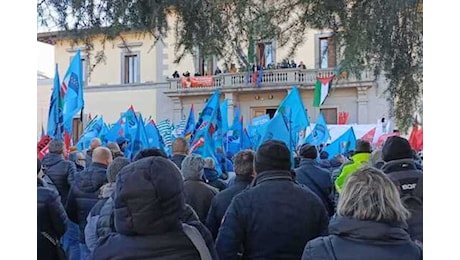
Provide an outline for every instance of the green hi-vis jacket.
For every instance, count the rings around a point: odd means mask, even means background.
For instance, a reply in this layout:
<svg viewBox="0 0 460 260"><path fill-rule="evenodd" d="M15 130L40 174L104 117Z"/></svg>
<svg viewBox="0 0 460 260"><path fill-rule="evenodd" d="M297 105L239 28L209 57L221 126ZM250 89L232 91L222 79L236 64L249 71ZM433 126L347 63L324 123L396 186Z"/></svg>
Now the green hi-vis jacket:
<svg viewBox="0 0 460 260"><path fill-rule="evenodd" d="M335 185L338 192L341 192L343 186L348 176L354 172L364 164L368 163L370 159L370 153L358 153L352 156L353 163L343 166L341 173L335 181Z"/></svg>

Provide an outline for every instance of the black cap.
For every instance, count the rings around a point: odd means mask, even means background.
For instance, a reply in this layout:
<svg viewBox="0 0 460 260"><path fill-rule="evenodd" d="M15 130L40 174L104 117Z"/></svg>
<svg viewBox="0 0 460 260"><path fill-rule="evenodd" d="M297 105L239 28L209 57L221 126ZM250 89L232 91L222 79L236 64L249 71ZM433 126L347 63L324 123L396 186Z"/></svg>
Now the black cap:
<svg viewBox="0 0 460 260"><path fill-rule="evenodd" d="M394 136L387 138L382 148L382 158L385 162L402 159L411 159L413 158L413 154L412 149L407 139L397 136Z"/></svg>
<svg viewBox="0 0 460 260"><path fill-rule="evenodd" d="M284 142L279 141L275 140L269 140L260 145L256 153L254 164L255 172L259 173L270 170L290 170L291 166L291 160L290 151Z"/></svg>
<svg viewBox="0 0 460 260"><path fill-rule="evenodd" d="M306 143L302 145L299 152L300 156L304 158L315 159L317 158L318 154L316 147L314 145Z"/></svg>

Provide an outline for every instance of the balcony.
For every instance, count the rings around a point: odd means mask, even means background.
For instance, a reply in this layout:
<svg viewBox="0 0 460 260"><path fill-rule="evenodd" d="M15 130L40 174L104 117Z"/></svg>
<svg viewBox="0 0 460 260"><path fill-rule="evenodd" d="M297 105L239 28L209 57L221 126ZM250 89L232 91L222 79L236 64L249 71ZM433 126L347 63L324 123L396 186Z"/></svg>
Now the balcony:
<svg viewBox="0 0 460 260"><path fill-rule="evenodd" d="M220 74L215 76L203 77L208 79L208 83L203 86L188 86L180 79L168 79L169 85L169 89L164 92L169 96L180 96L197 95L210 93L217 89L221 89L222 92L266 90L270 90L283 89L294 86L307 89L315 87L317 77L328 77L334 75L334 69L325 69L309 70L301 69L287 69L265 70L261 81L260 88L256 86L254 78L246 72ZM370 72L364 71L361 75L361 79L357 79L357 77L343 74L335 77L333 84L337 87L357 87L366 85L368 86L372 84L375 78Z"/></svg>

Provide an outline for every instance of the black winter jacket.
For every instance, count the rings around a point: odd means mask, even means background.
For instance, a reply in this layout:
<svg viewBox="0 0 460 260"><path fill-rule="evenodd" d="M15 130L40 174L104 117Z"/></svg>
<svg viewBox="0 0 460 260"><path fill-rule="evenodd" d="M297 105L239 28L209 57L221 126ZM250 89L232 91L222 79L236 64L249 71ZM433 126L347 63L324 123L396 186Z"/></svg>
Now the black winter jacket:
<svg viewBox="0 0 460 260"><path fill-rule="evenodd" d="M80 230L80 239L81 243L85 243L84 234L84 229L86 225L88 214L92 208L98 201L99 188L107 182L106 174L107 166L96 162L94 162L83 171L77 175L75 182L70 191L66 207L66 210L70 220L79 224Z"/></svg>
<svg viewBox="0 0 460 260"><path fill-rule="evenodd" d="M39 260L51 260L58 259L57 251L55 247L46 237L41 234L41 232L45 232L54 238L60 239L65 232L68 219L60 200L59 195L56 191L46 187L44 183L41 179L37 179L37 256Z"/></svg>
<svg viewBox="0 0 460 260"><path fill-rule="evenodd" d="M330 216L334 215L334 207L332 189L333 184L332 183L331 176L329 171L320 167L316 160L312 159L308 159L302 158L299 167L295 169L296 175L296 179L298 183L305 185L313 191L322 201Z"/></svg>
<svg viewBox="0 0 460 260"><path fill-rule="evenodd" d="M331 222L329 226L329 236L317 238L307 243L301 260L344 260L348 259L359 260L382 260L393 259L416 260L422 259L422 253L421 248L414 243L405 229L408 227L404 224L396 223L392 224L370 221L363 221L347 217L335 217Z"/></svg>
<svg viewBox="0 0 460 260"><path fill-rule="evenodd" d="M62 204L65 205L71 185L73 184L75 176L77 172L75 164L72 162L64 159L62 155L49 153L44 156L42 163L42 168L44 173L51 179L58 190L60 195Z"/></svg>
<svg viewBox="0 0 460 260"><path fill-rule="evenodd" d="M242 247L243 259L300 259L306 243L311 240L323 234L327 234L328 218L325 208L319 198L310 190L302 187L296 183L289 171L267 171L258 174L251 187L238 194L232 201L225 215L216 240L216 248L221 260L230 259L237 259L238 253Z"/></svg>
<svg viewBox="0 0 460 260"><path fill-rule="evenodd" d="M217 237L218 231L225 213L231 202L233 198L249 186L253 178L251 177L243 177L237 174L232 186L223 191L218 193L212 200L210 209L207 218L206 225L215 240Z"/></svg>
<svg viewBox="0 0 460 260"><path fill-rule="evenodd" d="M200 259L198 251L183 231L181 218L184 214L185 206L183 192L183 182L181 174L177 167L170 160L160 157L147 157L124 167L117 176L114 200L114 212L116 232L100 240L91 257L98 260L111 259L185 259L196 260ZM211 235L207 229L197 221L192 221L204 239L213 259L217 259ZM188 217L192 219L195 215L191 212Z"/></svg>

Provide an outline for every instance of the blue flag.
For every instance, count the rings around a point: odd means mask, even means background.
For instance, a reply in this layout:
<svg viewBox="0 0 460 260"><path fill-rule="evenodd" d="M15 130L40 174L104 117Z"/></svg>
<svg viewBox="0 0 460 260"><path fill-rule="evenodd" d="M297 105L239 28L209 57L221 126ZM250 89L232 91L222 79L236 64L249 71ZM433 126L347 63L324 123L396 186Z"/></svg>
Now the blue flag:
<svg viewBox="0 0 460 260"><path fill-rule="evenodd" d="M323 149L324 151L328 152L329 156L328 159L332 159L335 156L339 154L344 154L355 149L356 147L356 142L357 140L354 131L352 127L351 126L348 130L330 144Z"/></svg>
<svg viewBox="0 0 460 260"><path fill-rule="evenodd" d="M222 148L222 118L220 112L219 100L220 96L220 91L216 90L212 96L211 96L203 110L197 123L197 126L194 133L191 148L192 153L199 154L205 158L209 157L213 158L216 163L216 169L220 175L222 172L219 160L216 159L215 153L217 148Z"/></svg>
<svg viewBox="0 0 460 260"><path fill-rule="evenodd" d="M220 108L220 110L222 118L222 132L225 133L228 131L228 99L225 99L221 105Z"/></svg>
<svg viewBox="0 0 460 260"><path fill-rule="evenodd" d="M165 145L158 129L154 121L150 120L145 126L145 130L148 140L149 143L149 147L154 148L158 148L165 152L166 154Z"/></svg>
<svg viewBox="0 0 460 260"><path fill-rule="evenodd" d="M303 104L298 88L295 85L291 90L287 96L283 100L280 104L275 114L281 113L287 125L288 129L290 133L290 142L286 144L291 150L295 149L295 145L297 144L300 132L310 125L308 118L307 112Z"/></svg>
<svg viewBox="0 0 460 260"><path fill-rule="evenodd" d="M326 122L321 112L313 130L304 140L304 143L308 143L313 145L318 146L321 144L326 143L330 138L329 130L328 130Z"/></svg>
<svg viewBox="0 0 460 260"><path fill-rule="evenodd" d="M73 58L65 75L61 87L61 94L63 97L63 113L65 130L70 134L72 133L72 124L74 115L78 113L84 106L83 86L82 77L82 65L80 53L79 49L76 54Z"/></svg>
<svg viewBox="0 0 460 260"><path fill-rule="evenodd" d="M260 141L259 145L266 141L271 140L276 140L284 142L287 146L288 147L290 146L289 131L281 113L278 113L270 120Z"/></svg>
<svg viewBox="0 0 460 260"><path fill-rule="evenodd" d="M50 104L48 118L47 133L51 138L63 140L64 127L64 123L62 109L63 104L61 95L60 90L60 82L58 70L58 65L56 64L54 81L53 82L53 87L52 94L50 100Z"/></svg>
<svg viewBox="0 0 460 260"><path fill-rule="evenodd" d="M100 135L100 134L103 129L104 125L103 117L101 116L97 116L92 120L90 121L80 137L78 142L76 146L79 151L83 150L89 147L90 142L92 138L98 137L99 139Z"/></svg>
<svg viewBox="0 0 460 260"><path fill-rule="evenodd" d="M131 142L128 144L126 157L131 161L132 161L139 152L144 149L149 148L149 142L145 131L144 124L141 114L137 118L136 116L137 121L137 125L135 134Z"/></svg>
<svg viewBox="0 0 460 260"><path fill-rule="evenodd" d="M118 137L123 136L124 136L124 129L122 125L123 119L124 118L120 118L117 122L110 127L105 135L105 139L107 143L110 142L115 142Z"/></svg>
<svg viewBox="0 0 460 260"><path fill-rule="evenodd" d="M183 135L183 136L187 141L191 142L192 138L192 135L195 129L196 122L195 121L194 112L194 108L193 103L190 108L189 114L185 128Z"/></svg>

